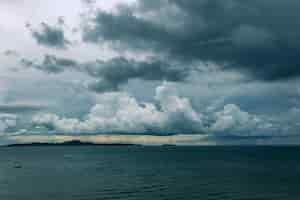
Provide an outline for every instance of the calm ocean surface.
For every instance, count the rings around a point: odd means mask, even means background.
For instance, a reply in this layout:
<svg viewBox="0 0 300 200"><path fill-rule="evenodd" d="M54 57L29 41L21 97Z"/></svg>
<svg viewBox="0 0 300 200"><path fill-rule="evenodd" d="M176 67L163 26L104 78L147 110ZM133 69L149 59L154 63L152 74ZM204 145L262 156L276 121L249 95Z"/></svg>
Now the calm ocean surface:
<svg viewBox="0 0 300 200"><path fill-rule="evenodd" d="M112 146L47 146L43 147L0 147L0 200L80 200L115 199L125 200L130 199L158 200L162 199L169 200L175 199L182 200L186 199L209 200L277 200L300 199L300 147L170 147ZM16 168L16 165L21 165L21 168Z"/></svg>

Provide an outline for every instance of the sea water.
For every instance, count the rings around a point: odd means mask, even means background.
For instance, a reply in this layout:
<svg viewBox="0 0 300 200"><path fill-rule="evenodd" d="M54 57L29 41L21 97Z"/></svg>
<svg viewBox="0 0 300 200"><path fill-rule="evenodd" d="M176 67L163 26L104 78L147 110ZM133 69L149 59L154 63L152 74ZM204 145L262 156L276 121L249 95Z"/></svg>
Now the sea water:
<svg viewBox="0 0 300 200"><path fill-rule="evenodd" d="M127 200L131 199L154 200L190 199L204 200L208 199L213 200L278 200L300 199L300 147L201 147L154 146L150 147L136 146L82 146L0 147L0 200L81 200L114 199Z"/></svg>

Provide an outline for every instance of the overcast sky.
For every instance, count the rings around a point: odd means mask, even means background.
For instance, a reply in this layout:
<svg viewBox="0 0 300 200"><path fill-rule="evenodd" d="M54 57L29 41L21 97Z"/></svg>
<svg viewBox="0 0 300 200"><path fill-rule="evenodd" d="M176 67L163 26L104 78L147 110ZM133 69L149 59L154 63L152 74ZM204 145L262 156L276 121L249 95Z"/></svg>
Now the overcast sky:
<svg viewBox="0 0 300 200"><path fill-rule="evenodd" d="M207 136L212 143L221 144L231 140L241 144L248 140L256 143L258 139L270 142L287 143L300 135L300 27L300 2L293 0L168 0L64 0L0 0L0 140L4 143L13 138L25 138L33 135L82 137L90 135L131 135L128 140L132 140L135 135L151 135L164 136L185 134L199 142L200 135Z"/></svg>

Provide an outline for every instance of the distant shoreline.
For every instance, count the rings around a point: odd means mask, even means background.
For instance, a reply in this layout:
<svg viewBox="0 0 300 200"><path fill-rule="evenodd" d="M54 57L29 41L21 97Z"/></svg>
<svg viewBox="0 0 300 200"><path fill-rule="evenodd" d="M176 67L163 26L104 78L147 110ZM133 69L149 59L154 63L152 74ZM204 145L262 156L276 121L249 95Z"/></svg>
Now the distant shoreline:
<svg viewBox="0 0 300 200"><path fill-rule="evenodd" d="M131 146L135 145L140 146L299 146L300 142L300 137L292 136L286 138L281 136L274 137L264 136L251 136L247 137L243 136L217 136L219 137L202 134L187 135L181 134L176 135L167 136L147 135L81 135L77 136L69 135L20 135L7 137L5 143L0 146L12 147L19 146L82 146L86 145L93 146Z"/></svg>
<svg viewBox="0 0 300 200"><path fill-rule="evenodd" d="M224 147L231 148L253 148L251 147L260 148L272 148L293 147L300 148L300 145L290 144L276 145L272 145L268 144L262 145L249 144L245 145L225 144L215 145L179 145L171 144L151 145L140 144L122 143L94 143L90 142L72 141L66 141L68 142L56 143L45 143L41 142L25 143L19 143L4 145L0 145L0 148L3 147L49 147L47 146L55 147L62 146L66 147L77 146L107 146L107 147L112 146L122 146L126 147L126 146L147 147L193 147L224 148Z"/></svg>
<svg viewBox="0 0 300 200"><path fill-rule="evenodd" d="M100 143L84 142L76 140L72 140L74 141L69 141L58 143L39 142L27 143L18 143L14 144L4 145L4 147L17 147L34 146L138 146L137 144L121 143Z"/></svg>

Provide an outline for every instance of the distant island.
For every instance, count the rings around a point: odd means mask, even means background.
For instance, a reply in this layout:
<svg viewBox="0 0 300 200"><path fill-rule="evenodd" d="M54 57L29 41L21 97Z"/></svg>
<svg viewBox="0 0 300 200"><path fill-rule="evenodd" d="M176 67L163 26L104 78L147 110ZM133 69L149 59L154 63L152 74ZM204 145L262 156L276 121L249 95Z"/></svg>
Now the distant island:
<svg viewBox="0 0 300 200"><path fill-rule="evenodd" d="M136 146L136 144L118 143L101 143L83 142L79 140L71 140L73 141L69 141L58 143L48 143L38 142L28 143L10 144L5 146L10 147L27 146L91 146L89 145L98 146L132 146Z"/></svg>

